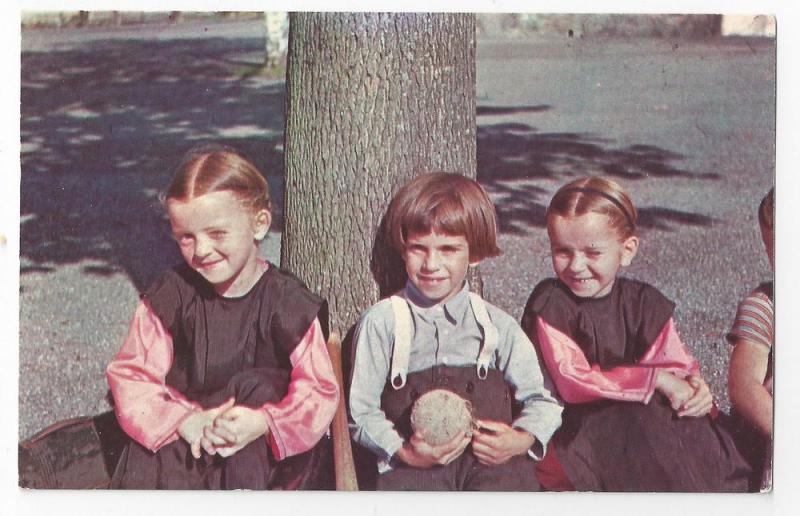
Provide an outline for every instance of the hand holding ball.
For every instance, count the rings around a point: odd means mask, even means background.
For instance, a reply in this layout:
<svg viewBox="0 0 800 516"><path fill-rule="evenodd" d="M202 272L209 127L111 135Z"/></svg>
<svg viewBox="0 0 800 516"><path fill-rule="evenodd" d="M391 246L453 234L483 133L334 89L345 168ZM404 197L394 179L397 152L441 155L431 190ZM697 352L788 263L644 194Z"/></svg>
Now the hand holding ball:
<svg viewBox="0 0 800 516"><path fill-rule="evenodd" d="M457 434L465 434L471 436L474 426L474 415L471 403L457 394L443 389L435 389L419 397L413 405L411 415L411 423L412 431L424 438L427 443L435 446L450 442Z"/></svg>

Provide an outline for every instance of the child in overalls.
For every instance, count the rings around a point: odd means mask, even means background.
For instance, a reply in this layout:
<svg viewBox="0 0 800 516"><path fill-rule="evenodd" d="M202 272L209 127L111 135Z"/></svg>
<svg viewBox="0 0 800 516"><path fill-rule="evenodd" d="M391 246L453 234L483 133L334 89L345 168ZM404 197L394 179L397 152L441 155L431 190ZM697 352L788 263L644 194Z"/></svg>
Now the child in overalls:
<svg viewBox="0 0 800 516"><path fill-rule="evenodd" d="M406 287L392 297L381 301L363 313L355 334L356 348L349 402L355 440L376 454L379 473L376 486L380 490L497 490L516 491L539 490L533 462L543 456L550 437L559 426L562 407L550 393L550 383L540 369L534 347L513 318L470 292L465 279L469 266L501 253L496 244L496 213L485 191L475 181L458 174L433 173L417 177L397 193L386 217L392 245L402 255L408 277ZM447 389L470 401L476 417L476 429L456 434L449 442L435 446L410 429L410 410L416 398L434 389Z"/></svg>

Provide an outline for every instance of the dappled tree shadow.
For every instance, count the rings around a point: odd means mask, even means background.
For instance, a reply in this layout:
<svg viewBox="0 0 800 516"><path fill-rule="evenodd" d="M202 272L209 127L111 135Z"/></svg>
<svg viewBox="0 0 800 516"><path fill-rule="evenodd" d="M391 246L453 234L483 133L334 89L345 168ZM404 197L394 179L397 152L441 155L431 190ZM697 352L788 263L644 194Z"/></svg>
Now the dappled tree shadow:
<svg viewBox="0 0 800 516"><path fill-rule="evenodd" d="M613 140L590 134L576 133L542 133L523 123L507 122L503 123L479 125L477 147L477 178L493 195L498 212L501 232L520 234L545 225L545 211L551 192L541 187L542 180L556 180L562 183L586 175L601 175L626 181L648 178L689 178L715 181L721 177L717 174L698 173L680 168L679 162L685 157L680 154L651 145L639 144L617 149ZM640 211L639 227L670 231L672 224L695 225L710 225L714 219L705 215L658 207L643 207Z"/></svg>
<svg viewBox="0 0 800 516"><path fill-rule="evenodd" d="M552 108L548 105L533 105L529 106L478 106L476 109L476 116L489 115L507 115L525 113L546 111Z"/></svg>
<svg viewBox="0 0 800 516"><path fill-rule="evenodd" d="M185 151L194 145L213 141L231 145L247 154L267 176L277 207L273 226L281 228L283 157L278 145L283 135L284 83L252 75L243 56L264 50L261 38L148 41L101 40L84 43L79 48L22 54L21 183L21 273L45 273L60 265L81 263L84 274L99 275L126 274L141 291L159 272L179 259L157 198ZM679 167L682 155L647 144L618 149L611 140L580 133L542 133L520 122L478 126L478 178L496 197L502 232L521 233L542 225L549 191L542 188L542 179L565 181L579 174L596 173L631 180L647 177L715 179L715 175L694 173ZM668 230L672 224L707 225L713 221L707 216L659 207L642 207L641 226ZM477 115L506 116L550 110L550 105L478 106ZM384 278L385 288L391 289L395 282Z"/></svg>
<svg viewBox="0 0 800 516"><path fill-rule="evenodd" d="M647 229L670 230L673 224L678 225L698 226L707 227L712 225L716 220L712 217L705 215L668 208L656 207L646 207L637 210L638 214L638 226Z"/></svg>
<svg viewBox="0 0 800 516"><path fill-rule="evenodd" d="M127 274L139 290L147 286L159 272L179 259L156 195L165 188L176 165L187 150L198 143L218 142L233 146L248 155L266 175L278 205L282 204L283 157L276 147L283 135L284 83L257 77L243 78L241 63L231 57L263 50L263 39L218 39L151 41L104 40L88 42L73 50L22 53L21 184L21 273L45 272L60 264L83 263L84 274ZM283 222L279 210L273 224L279 228Z"/></svg>

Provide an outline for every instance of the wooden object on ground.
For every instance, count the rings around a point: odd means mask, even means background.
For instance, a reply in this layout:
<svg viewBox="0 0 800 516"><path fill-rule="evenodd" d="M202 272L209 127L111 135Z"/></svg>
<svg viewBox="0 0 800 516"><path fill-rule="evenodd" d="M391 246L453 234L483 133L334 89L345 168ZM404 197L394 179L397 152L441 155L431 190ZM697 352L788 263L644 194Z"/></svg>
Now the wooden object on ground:
<svg viewBox="0 0 800 516"><path fill-rule="evenodd" d="M331 427L333 447L336 489L343 491L358 491L358 486L345 407L345 393L342 368L341 340L337 332L333 332L328 340L327 347L340 390L340 400Z"/></svg>

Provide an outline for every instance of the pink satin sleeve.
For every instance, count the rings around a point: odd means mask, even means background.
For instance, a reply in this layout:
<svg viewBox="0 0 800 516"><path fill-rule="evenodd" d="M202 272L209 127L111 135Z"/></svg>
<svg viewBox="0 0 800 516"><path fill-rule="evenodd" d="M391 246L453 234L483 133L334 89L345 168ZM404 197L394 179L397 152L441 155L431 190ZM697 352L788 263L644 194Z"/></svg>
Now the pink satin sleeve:
<svg viewBox="0 0 800 516"><path fill-rule="evenodd" d="M675 330L672 318L668 321L639 363L631 366L620 366L607 370L602 370L596 365L590 365L577 343L572 338L551 326L541 318L537 318L537 337L542 358L562 398L569 403L584 403L602 399L607 399L648 403L655 390L656 371L662 369L683 376L699 373L698 365L685 348Z"/></svg>
<svg viewBox="0 0 800 516"><path fill-rule="evenodd" d="M675 328L673 319L670 318L652 345L640 360L639 366L652 367L673 373L682 378L691 375L700 375L700 369L698 363L682 342Z"/></svg>
<svg viewBox="0 0 800 516"><path fill-rule="evenodd" d="M106 369L106 376L113 395L116 415L121 427L130 437L150 450L155 451L178 438L177 430L186 418L195 410L200 410L199 406L189 401L177 391L164 383L173 359L172 338L148 304L144 300L138 306L131 322L128 335L119 351Z"/></svg>
<svg viewBox="0 0 800 516"><path fill-rule="evenodd" d="M333 418L339 399L340 393L319 321L315 320L290 356L290 360L293 366L287 395L278 403L267 403L263 407L270 430L270 443L275 456L278 460L310 450L326 432Z"/></svg>

